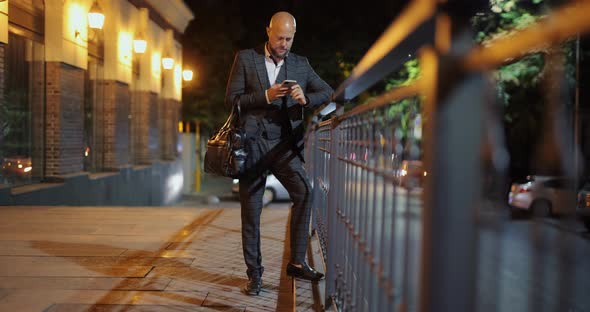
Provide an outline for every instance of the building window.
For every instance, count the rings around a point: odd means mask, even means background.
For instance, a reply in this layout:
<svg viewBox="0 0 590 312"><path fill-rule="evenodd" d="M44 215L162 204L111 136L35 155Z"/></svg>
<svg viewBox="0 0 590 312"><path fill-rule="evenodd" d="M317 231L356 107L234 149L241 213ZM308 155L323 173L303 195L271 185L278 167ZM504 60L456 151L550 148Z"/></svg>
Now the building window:
<svg viewBox="0 0 590 312"><path fill-rule="evenodd" d="M85 83L84 116L84 170L90 172L98 172L103 171L105 167L104 156L104 130L105 126L104 113L104 66L102 58L99 58L92 55L88 55L88 68L86 72Z"/></svg>
<svg viewBox="0 0 590 312"><path fill-rule="evenodd" d="M0 175L0 182L16 186L40 181L44 172L44 112L45 82L44 45L29 38L10 33L8 46L6 44L4 74L5 80L4 97L0 104L0 157L2 164Z"/></svg>
<svg viewBox="0 0 590 312"><path fill-rule="evenodd" d="M130 147L129 151L131 164L135 165L141 163L141 149L142 142L141 138L142 120L142 116L141 112L142 108L141 101L141 92L137 90L137 85L138 87L140 77L139 70L139 61L137 57L133 57L132 76L132 85L135 89L131 91L131 103L129 119L130 123L129 128L129 137Z"/></svg>

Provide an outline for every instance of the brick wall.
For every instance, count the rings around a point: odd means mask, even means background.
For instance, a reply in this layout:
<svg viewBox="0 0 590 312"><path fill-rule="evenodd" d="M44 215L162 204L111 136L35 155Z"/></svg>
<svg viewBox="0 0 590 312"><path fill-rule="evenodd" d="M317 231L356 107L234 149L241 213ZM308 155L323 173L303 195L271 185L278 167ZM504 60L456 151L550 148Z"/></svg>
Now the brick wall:
<svg viewBox="0 0 590 312"><path fill-rule="evenodd" d="M61 72L61 62L46 62L46 102L45 123L46 127L45 136L45 159L46 175L60 175L61 142L61 80L60 76Z"/></svg>
<svg viewBox="0 0 590 312"><path fill-rule="evenodd" d="M159 159L159 144L160 140L159 123L159 105L158 94L151 92L148 97L149 115L148 143L148 147L149 159L152 161Z"/></svg>
<svg viewBox="0 0 590 312"><path fill-rule="evenodd" d="M84 99L84 70L65 64L61 64L61 72L61 142L62 151L61 158L60 173L65 174L83 171L83 158L84 154L83 133L83 117L84 111L83 107Z"/></svg>
<svg viewBox="0 0 590 312"><path fill-rule="evenodd" d="M160 144L159 140L160 136L159 131L160 127L159 122L160 121L158 105L158 96L156 93L143 91L131 91L131 95L130 112L131 116L130 127L130 162L134 164L150 164L160 158L159 149Z"/></svg>
<svg viewBox="0 0 590 312"><path fill-rule="evenodd" d="M130 117L130 105L131 99L129 86L120 82L115 83L116 89L116 125L115 127L116 131L115 142L117 167L130 164Z"/></svg>
<svg viewBox="0 0 590 312"><path fill-rule="evenodd" d="M177 150L178 132L177 128L180 117L180 102L172 99L160 99L160 108L162 113L160 114L161 136L161 158L167 160L171 160L176 158Z"/></svg>
<svg viewBox="0 0 590 312"><path fill-rule="evenodd" d="M171 108L172 110L171 114L173 127L172 128L172 152L175 158L179 156L179 152L177 147L179 143L179 139L178 124L180 120L181 122L181 111L182 103L179 101L173 101L174 104L173 104Z"/></svg>
<svg viewBox="0 0 590 312"><path fill-rule="evenodd" d="M168 113L168 100L159 98L158 103L158 109L159 113L158 115L159 135L160 135L159 142L160 142L159 147L160 152L159 154L159 158L164 159L168 159L167 157L168 151L167 153L169 142L169 138L168 134L169 123L168 121L169 119L167 115Z"/></svg>
<svg viewBox="0 0 590 312"><path fill-rule="evenodd" d="M104 123L104 160L105 168L117 168L130 163L129 151L130 137L130 95L129 86L123 83L116 81L104 81L104 109L103 113Z"/></svg>
<svg viewBox="0 0 590 312"><path fill-rule="evenodd" d="M103 171L105 167L105 137L106 131L104 111L105 111L105 82L102 80L91 80L90 84L96 86L88 91L90 91L95 100L93 110L94 117L93 121L95 124L93 128L94 133L93 138L93 144L91 152L91 169L94 171Z"/></svg>
<svg viewBox="0 0 590 312"><path fill-rule="evenodd" d="M45 134L45 159L46 175L61 175L83 171L83 109L84 83L84 70L58 62L46 62L46 97Z"/></svg>
<svg viewBox="0 0 590 312"><path fill-rule="evenodd" d="M139 91L134 91L131 113L132 117L132 151L133 163L138 164L150 164L152 161L150 154L149 145L150 124L151 110L155 110L151 106L150 98L152 94L151 92Z"/></svg>

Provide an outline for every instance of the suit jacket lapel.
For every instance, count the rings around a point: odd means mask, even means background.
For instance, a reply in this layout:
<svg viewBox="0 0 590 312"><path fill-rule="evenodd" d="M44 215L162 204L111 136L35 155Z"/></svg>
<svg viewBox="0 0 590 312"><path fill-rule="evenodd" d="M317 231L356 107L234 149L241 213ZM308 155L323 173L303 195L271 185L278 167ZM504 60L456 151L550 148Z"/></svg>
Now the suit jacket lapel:
<svg viewBox="0 0 590 312"><path fill-rule="evenodd" d="M263 90L270 88L270 82L268 76L267 70L266 69L265 60L264 45L261 46L255 49L256 53L257 52L254 58L254 61L258 77Z"/></svg>
<svg viewBox="0 0 590 312"><path fill-rule="evenodd" d="M295 74L296 72L296 65L295 58L291 57L287 57L284 64L280 70L278 76L281 77L285 77L285 80L296 80ZM289 97L287 104L288 107L294 105L295 101L293 100Z"/></svg>
<svg viewBox="0 0 590 312"><path fill-rule="evenodd" d="M283 77L287 77L284 79L296 80L294 76L295 70L295 62L293 57L288 57L285 59L285 63L282 67L280 71L282 73L283 71L287 71L285 76Z"/></svg>

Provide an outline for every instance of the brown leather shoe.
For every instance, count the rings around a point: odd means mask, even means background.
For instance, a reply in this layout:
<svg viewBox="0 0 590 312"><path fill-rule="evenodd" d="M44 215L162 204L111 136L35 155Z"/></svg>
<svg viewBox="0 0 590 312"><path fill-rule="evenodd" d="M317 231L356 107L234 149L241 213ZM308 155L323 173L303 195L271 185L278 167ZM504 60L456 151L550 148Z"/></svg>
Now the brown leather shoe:
<svg viewBox="0 0 590 312"><path fill-rule="evenodd" d="M307 263L303 262L299 268L291 263L287 264L287 275L296 278L303 279L311 281L317 281L321 280L324 276L324 274L316 271L316 270L310 267Z"/></svg>
<svg viewBox="0 0 590 312"><path fill-rule="evenodd" d="M258 296L262 288L262 279L258 278L251 278L242 288L242 292L247 295L252 296Z"/></svg>

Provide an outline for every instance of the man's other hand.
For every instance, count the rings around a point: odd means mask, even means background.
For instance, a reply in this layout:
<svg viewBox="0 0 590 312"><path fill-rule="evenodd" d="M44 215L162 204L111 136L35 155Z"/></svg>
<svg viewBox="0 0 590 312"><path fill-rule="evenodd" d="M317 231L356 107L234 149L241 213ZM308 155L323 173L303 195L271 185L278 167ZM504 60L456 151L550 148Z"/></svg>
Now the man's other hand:
<svg viewBox="0 0 590 312"><path fill-rule="evenodd" d="M307 101L305 97L305 95L300 85L296 84L297 85L292 86L290 90L290 96L299 104L303 106L307 105Z"/></svg>

